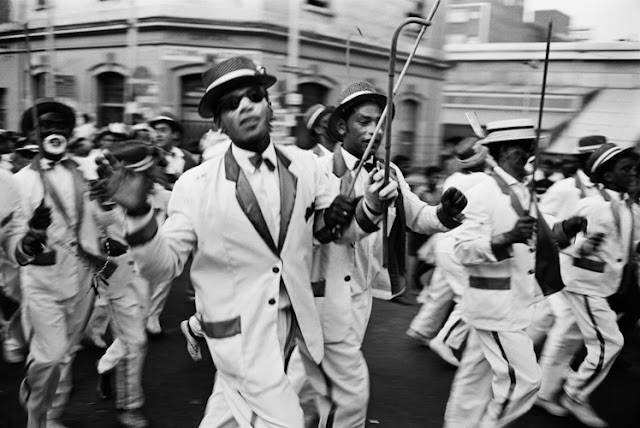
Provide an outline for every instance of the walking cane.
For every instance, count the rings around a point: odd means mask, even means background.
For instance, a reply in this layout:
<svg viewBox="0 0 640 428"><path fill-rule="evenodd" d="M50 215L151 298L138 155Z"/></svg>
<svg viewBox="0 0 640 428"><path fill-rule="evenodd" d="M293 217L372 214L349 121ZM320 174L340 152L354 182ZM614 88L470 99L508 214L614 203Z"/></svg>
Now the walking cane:
<svg viewBox="0 0 640 428"><path fill-rule="evenodd" d="M410 18L406 20L396 28L393 34L390 51L389 74L387 104L383 111L372 136L360 160L354 173L353 181L346 196L352 196L355 184L365 162L371 154L377 136L390 113L393 107L393 98L396 94L412 60L414 58L421 40L428 26L430 26L441 0L436 0L428 14L426 19L418 18ZM397 40L402 29L408 24L421 24L421 28L410 53L401 71L397 81L394 86L397 48ZM391 119L389 119L387 125L386 131L385 152L385 167L384 186L389 182L391 135ZM383 206L383 266L387 268L388 262L388 238L386 232L388 220L387 205L386 202Z"/></svg>

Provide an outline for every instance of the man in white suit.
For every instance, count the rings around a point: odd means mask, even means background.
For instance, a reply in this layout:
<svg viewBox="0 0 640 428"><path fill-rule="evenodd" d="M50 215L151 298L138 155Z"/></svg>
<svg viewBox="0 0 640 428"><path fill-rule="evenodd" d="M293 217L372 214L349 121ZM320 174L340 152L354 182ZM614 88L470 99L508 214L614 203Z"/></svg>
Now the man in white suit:
<svg viewBox="0 0 640 428"><path fill-rule="evenodd" d="M327 185L328 177L319 167L312 153L273 146L269 134L271 111L267 90L277 80L245 57L235 57L215 65L204 76L206 90L198 110L203 117L213 117L215 124L233 141L229 149L181 176L175 185L169 205L169 216L162 229L158 229L146 199L147 176L118 170L110 181L114 200L128 210L129 243L144 275L153 281L168 280L180 274L189 255L193 256L191 277L196 293L196 305L217 372L214 386L201 427L220 427L224 426L302 428L303 414L296 394L285 374L288 356L294 340L298 340L317 364L323 357L323 338L310 284L311 251L314 228L344 228L343 239L353 239L376 229L382 200L395 198L398 186L392 181L382 189L382 173L372 174L364 198L355 204L345 198L334 198ZM319 209L325 209L324 214L315 215Z"/></svg>

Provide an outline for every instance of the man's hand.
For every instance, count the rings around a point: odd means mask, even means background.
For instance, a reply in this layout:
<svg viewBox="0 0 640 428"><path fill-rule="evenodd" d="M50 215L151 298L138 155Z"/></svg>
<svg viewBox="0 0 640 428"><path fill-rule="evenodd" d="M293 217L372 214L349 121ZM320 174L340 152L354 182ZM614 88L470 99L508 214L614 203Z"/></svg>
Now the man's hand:
<svg viewBox="0 0 640 428"><path fill-rule="evenodd" d="M43 199L39 205L34 211L31 218L28 223L28 225L31 230L42 231L44 232L52 222L51 212L51 208L46 206Z"/></svg>
<svg viewBox="0 0 640 428"><path fill-rule="evenodd" d="M128 211L128 215L138 215L145 214L150 208L147 202L147 195L150 193L153 186L153 178L150 171L136 172L128 169L112 155L107 153L104 158L99 160L100 163L99 170L101 178L94 186L94 193L102 198L107 198L118 204Z"/></svg>
<svg viewBox="0 0 640 428"><path fill-rule="evenodd" d="M593 233L587 235L587 239L580 247L579 251L582 256L587 256L593 254L598 251L599 247L600 247L604 240L605 234L601 232Z"/></svg>
<svg viewBox="0 0 640 428"><path fill-rule="evenodd" d="M532 237L536 230L536 218L529 216L524 216L519 218L514 226L511 231L507 232L508 238L511 243L527 243Z"/></svg>
<svg viewBox="0 0 640 428"><path fill-rule="evenodd" d="M338 195L324 212L324 218L325 228L332 229L337 226L343 226L348 225L351 221L355 212L355 199L342 195Z"/></svg>
<svg viewBox="0 0 640 428"><path fill-rule="evenodd" d="M30 229L25 235L22 239L21 244L21 249L27 256L32 257L42 253L46 247L47 238L46 233L42 230L38 230Z"/></svg>
<svg viewBox="0 0 640 428"><path fill-rule="evenodd" d="M440 206L444 214L448 215L450 218L454 218L461 214L467 204L467 199L463 193L459 190L454 187L450 187L445 191L441 197L440 202Z"/></svg>
<svg viewBox="0 0 640 428"><path fill-rule="evenodd" d="M384 179L384 170L374 169L369 174L365 186L364 201L370 211L374 214L381 214L383 210L383 200L392 203L398 195L398 185L396 181L390 177L387 185L383 187Z"/></svg>
<svg viewBox="0 0 640 428"><path fill-rule="evenodd" d="M564 233L568 239L572 239L580 232L586 230L587 226L587 220L585 217L575 216L562 222L562 228Z"/></svg>

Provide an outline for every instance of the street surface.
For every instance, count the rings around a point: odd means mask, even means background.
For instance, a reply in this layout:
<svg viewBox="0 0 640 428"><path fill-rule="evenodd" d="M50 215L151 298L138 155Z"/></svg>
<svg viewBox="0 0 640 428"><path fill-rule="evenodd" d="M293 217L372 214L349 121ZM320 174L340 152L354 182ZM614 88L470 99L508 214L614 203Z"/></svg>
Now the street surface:
<svg viewBox="0 0 640 428"><path fill-rule="evenodd" d="M371 373L371 397L367 427L372 428L436 428L442 426L444 410L454 370L449 367L427 348L415 344L404 333L418 306L408 306L376 300L364 346L364 351ZM182 278L176 281L161 321L166 332L161 336L150 340L144 378L146 397L145 413L154 428L197 428L212 387L214 369L206 352L202 363L193 363L188 356L178 324L193 312L185 297L185 282ZM75 388L63 420L70 428L117 428L113 400L99 400L95 391L97 375L94 367L101 352L93 347L79 351L74 369ZM640 341L635 341L629 354L634 364L629 370L613 370L606 381L595 393L593 405L613 427L627 428L640 428ZM0 366L0 428L24 428L25 415L17 400L17 388L23 372L22 365L8 365L2 362ZM552 417L535 408L514 424L513 428L528 428L583 427L575 419Z"/></svg>

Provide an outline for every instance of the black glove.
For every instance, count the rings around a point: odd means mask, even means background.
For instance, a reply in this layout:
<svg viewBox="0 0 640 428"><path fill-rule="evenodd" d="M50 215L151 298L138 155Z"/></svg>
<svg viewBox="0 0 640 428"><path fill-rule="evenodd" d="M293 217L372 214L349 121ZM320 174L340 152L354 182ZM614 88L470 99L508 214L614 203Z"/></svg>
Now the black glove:
<svg viewBox="0 0 640 428"><path fill-rule="evenodd" d="M344 226L350 223L355 213L356 200L343 195L338 195L324 212L324 222L326 228L331 229L337 226Z"/></svg>
<svg viewBox="0 0 640 428"><path fill-rule="evenodd" d="M126 253L128 246L120 241L110 238L105 238L102 243L103 249L105 253L112 257L117 257L121 255Z"/></svg>
<svg viewBox="0 0 640 428"><path fill-rule="evenodd" d="M440 205L444 214L448 215L449 217L454 218L460 214L463 211L467 204L467 199L461 191L454 187L450 187L445 191L441 197L440 201Z"/></svg>
<svg viewBox="0 0 640 428"><path fill-rule="evenodd" d="M31 229L25 235L22 239L21 244L21 248L24 253L25 254L30 257L33 257L43 252L45 248L47 239L46 233L41 230L37 230Z"/></svg>
<svg viewBox="0 0 640 428"><path fill-rule="evenodd" d="M41 231L45 231L52 222L51 209L44 204L44 198L38 207L34 211L31 218L28 223L29 228L32 230Z"/></svg>
<svg viewBox="0 0 640 428"><path fill-rule="evenodd" d="M526 243L532 237L535 232L536 228L536 218L529 216L523 216L518 219L515 225L512 230L508 232L509 237L512 243Z"/></svg>
<svg viewBox="0 0 640 428"><path fill-rule="evenodd" d="M578 216L574 216L562 222L562 228L564 233L568 239L572 239L574 237L580 232L586 230L587 226L587 219L583 217Z"/></svg>

